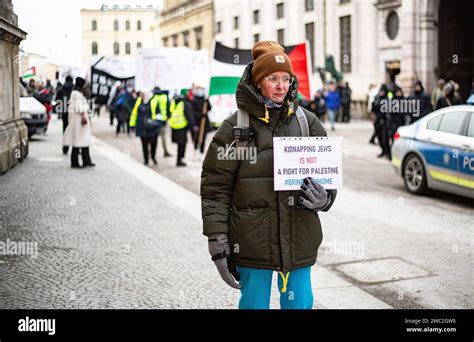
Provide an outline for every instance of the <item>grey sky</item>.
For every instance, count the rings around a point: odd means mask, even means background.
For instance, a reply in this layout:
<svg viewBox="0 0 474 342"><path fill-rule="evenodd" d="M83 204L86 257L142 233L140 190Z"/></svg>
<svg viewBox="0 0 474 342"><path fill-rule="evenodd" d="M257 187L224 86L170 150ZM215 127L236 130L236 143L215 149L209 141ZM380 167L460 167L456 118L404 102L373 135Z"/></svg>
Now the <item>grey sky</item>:
<svg viewBox="0 0 474 342"><path fill-rule="evenodd" d="M146 6L150 4L155 6L162 1L156 0L117 0L113 1L89 0L64 0L60 1L56 0L13 0L15 14L17 14L20 28L28 33L26 40L22 42L21 46L25 52L34 52L48 57L51 62L57 64L62 64L81 67L81 58L82 48L81 37L82 25L80 11L83 8L99 8L104 3L109 6L116 4L122 7L127 4L132 6L139 5Z"/></svg>

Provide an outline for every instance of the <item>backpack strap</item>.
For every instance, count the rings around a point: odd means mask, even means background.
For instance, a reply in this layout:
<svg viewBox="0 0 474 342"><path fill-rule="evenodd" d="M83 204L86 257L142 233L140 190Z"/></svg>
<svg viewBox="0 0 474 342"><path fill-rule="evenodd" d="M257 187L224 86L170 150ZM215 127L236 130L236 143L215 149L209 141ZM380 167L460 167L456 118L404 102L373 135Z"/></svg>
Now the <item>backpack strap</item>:
<svg viewBox="0 0 474 342"><path fill-rule="evenodd" d="M296 112L296 116L298 120L299 125L301 130L302 136L306 137L309 136L309 126L307 118L303 110L299 105Z"/></svg>
<svg viewBox="0 0 474 342"><path fill-rule="evenodd" d="M239 108L238 107L237 116L237 125L238 127L247 128L249 127L249 116L248 112L245 111ZM248 143L248 141L239 141L235 143L237 147L246 147Z"/></svg>

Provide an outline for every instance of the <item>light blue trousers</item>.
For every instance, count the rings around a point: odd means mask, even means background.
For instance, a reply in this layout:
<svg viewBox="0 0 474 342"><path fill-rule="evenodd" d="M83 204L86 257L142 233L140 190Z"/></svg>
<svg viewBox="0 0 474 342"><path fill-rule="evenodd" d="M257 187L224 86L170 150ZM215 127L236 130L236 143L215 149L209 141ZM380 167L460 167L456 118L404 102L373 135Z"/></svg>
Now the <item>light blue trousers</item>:
<svg viewBox="0 0 474 342"><path fill-rule="evenodd" d="M251 268L237 267L241 277L240 281L241 289L241 298L239 304L239 309L269 309L272 283L272 279L274 271L270 270L257 269ZM294 270L288 274L283 274L283 276L287 276L286 286L286 290L283 294L284 281L281 274L277 271L278 281L278 287L280 294L280 303L281 309L312 309L313 303L313 296L311 282L311 267L305 267Z"/></svg>
<svg viewBox="0 0 474 342"><path fill-rule="evenodd" d="M329 109L327 111L329 119L329 120L331 127L334 127L336 120L336 118L337 110L333 110Z"/></svg>

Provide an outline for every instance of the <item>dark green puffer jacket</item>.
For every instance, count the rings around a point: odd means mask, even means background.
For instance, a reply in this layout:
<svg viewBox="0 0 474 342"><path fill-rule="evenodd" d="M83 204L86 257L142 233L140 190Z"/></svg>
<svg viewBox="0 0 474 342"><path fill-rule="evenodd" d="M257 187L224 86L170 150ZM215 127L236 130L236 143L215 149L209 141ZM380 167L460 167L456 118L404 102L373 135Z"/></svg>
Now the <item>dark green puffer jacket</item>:
<svg viewBox="0 0 474 342"><path fill-rule="evenodd" d="M248 160L223 160L217 156L233 142L232 128L237 122L236 112L226 119L214 136L204 160L201 181L202 214L204 235L209 236L218 233L228 234L233 260L239 266L289 272L297 268L315 265L318 249L322 240L322 230L318 215L313 211L296 207L301 191L274 191L273 164L273 137L292 136L302 136L296 114L287 114L292 103L295 111L298 105L296 98L297 90L297 82L293 83L282 107L269 109L269 122L261 121L265 116L265 106L251 82L251 74L252 62L247 67L239 83L236 95L238 107L248 112L250 117L250 128L254 131L255 139L248 143L248 147L257 147L257 162L253 164ZM304 110L309 123L311 136L326 136L326 132L320 122L314 114ZM330 190L331 203L325 210L329 209L336 196L336 190Z"/></svg>

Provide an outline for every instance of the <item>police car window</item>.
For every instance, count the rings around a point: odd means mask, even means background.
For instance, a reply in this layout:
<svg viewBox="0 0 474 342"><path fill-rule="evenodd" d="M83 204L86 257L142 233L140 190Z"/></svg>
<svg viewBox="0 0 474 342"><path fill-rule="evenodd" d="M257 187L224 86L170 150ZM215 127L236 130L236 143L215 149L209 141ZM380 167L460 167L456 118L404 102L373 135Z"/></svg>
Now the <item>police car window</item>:
<svg viewBox="0 0 474 342"><path fill-rule="evenodd" d="M470 137L474 137L474 113L471 113L470 122L468 127L467 136Z"/></svg>
<svg viewBox="0 0 474 342"><path fill-rule="evenodd" d="M461 129L465 118L467 114L466 112L451 112L443 115L438 131L448 133L455 134L461 134Z"/></svg>
<svg viewBox="0 0 474 342"><path fill-rule="evenodd" d="M441 122L442 115L438 115L438 116L428 121L427 125L427 129L433 130L437 131L439 126L440 120Z"/></svg>

